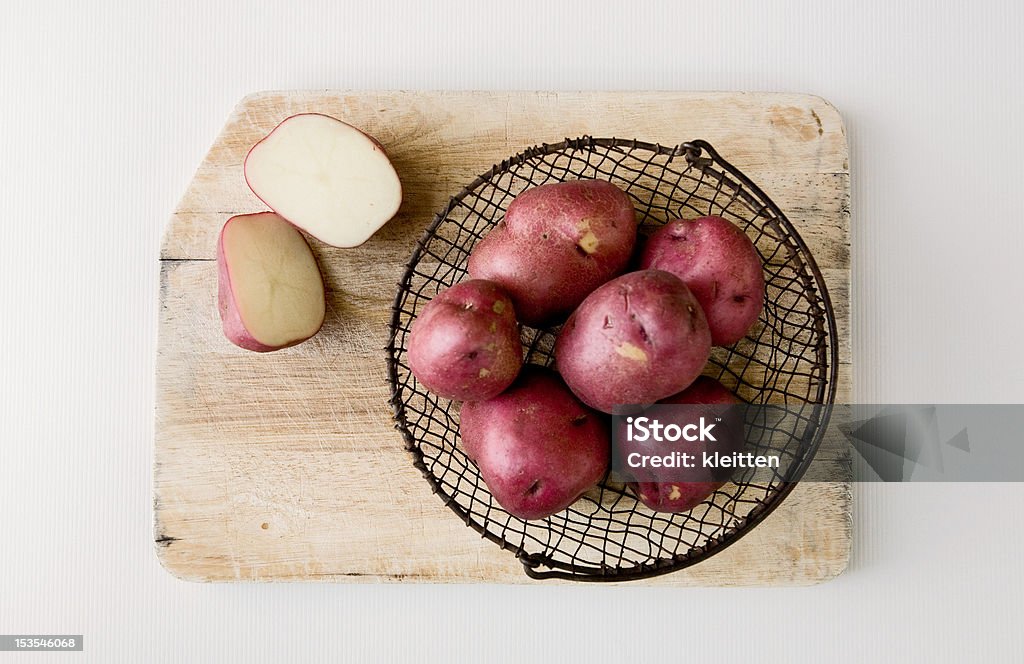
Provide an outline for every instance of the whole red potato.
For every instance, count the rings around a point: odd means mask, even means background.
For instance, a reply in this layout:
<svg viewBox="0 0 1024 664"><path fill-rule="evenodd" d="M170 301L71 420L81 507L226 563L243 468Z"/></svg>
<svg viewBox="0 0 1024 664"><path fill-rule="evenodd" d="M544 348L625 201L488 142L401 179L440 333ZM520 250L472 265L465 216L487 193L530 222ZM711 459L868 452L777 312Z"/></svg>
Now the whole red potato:
<svg viewBox="0 0 1024 664"><path fill-rule="evenodd" d="M758 319L762 310L765 289L762 262L752 242L741 229L720 216L707 216L689 220L682 219L668 222L648 239L642 252L640 265L641 269L657 269L671 272L685 282L699 302L706 316L714 345L729 346L743 338Z"/></svg>
<svg viewBox="0 0 1024 664"><path fill-rule="evenodd" d="M434 297L414 320L408 343L408 355L410 370L427 389L445 398L467 401L490 398L500 393L515 379L522 365L523 351L513 304L507 295L493 282L482 280L470 280L451 287Z"/></svg>
<svg viewBox="0 0 1024 664"><path fill-rule="evenodd" d="M610 439L608 427L601 417L579 401L553 371L528 364L512 386L495 398L463 404L460 415L460 438L465 452L476 464L492 495L507 512L522 519L541 519L567 508L606 474L610 460Z"/></svg>
<svg viewBox="0 0 1024 664"><path fill-rule="evenodd" d="M694 475L708 476L700 481L677 481L679 469L644 468L640 480L629 485L642 503L652 510L663 512L685 512L699 504L725 484L732 471L712 471L701 469L694 471ZM726 406L743 402L715 379L701 375L690 387L680 393L659 401L658 404L672 404ZM712 411L730 421L717 425L715 450L724 453L743 450L745 443L742 413L718 410ZM699 459L703 450L708 448L706 443L681 440L673 444L673 449L695 455ZM628 454L629 448L618 450L621 454ZM623 435L618 440L626 440Z"/></svg>
<svg viewBox="0 0 1024 664"><path fill-rule="evenodd" d="M704 314L694 296L680 279L667 272L656 270L644 270L626 274L608 282L591 293L570 317L560 331L554 350L557 368L570 388L583 402L596 409L608 413L617 405L647 405L683 390L699 376L710 355L711 337Z"/></svg>
<svg viewBox="0 0 1024 664"><path fill-rule="evenodd" d="M515 304L520 320L528 325L537 326L562 320L593 290L625 269L635 246L637 227L634 207L628 195L611 183L603 180L579 180L541 185L524 191L510 204L504 217L474 248L467 264L472 277L492 280L506 290Z"/></svg>

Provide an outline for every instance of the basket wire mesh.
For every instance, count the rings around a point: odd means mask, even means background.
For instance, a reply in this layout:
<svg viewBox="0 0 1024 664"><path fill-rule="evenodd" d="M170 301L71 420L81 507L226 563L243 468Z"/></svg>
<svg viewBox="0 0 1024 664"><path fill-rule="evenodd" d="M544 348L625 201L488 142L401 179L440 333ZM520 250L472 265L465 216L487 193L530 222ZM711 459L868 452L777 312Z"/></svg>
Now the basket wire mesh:
<svg viewBox="0 0 1024 664"><path fill-rule="evenodd" d="M387 353L394 417L415 464L447 506L471 528L517 557L530 577L595 581L645 578L690 566L725 548L762 521L785 497L805 471L824 434L835 392L837 357L835 318L822 276L801 237L775 204L748 178L718 155L708 142L697 140L670 147L633 140L584 137L533 147L494 166L451 199L426 230L408 262L395 298ZM412 321L427 302L439 292L467 278L467 259L476 242L501 220L509 203L523 190L545 183L590 178L610 180L629 194L641 219L641 234L673 219L715 214L727 218L748 233L763 261L766 288L763 314L748 336L730 348L716 348L704 373L718 379L749 404L785 404L784 416L768 421L748 421L748 443L757 454L779 454L781 466L768 472L746 469L696 507L685 513L657 513L640 504L623 485L608 478L564 511L540 521L525 521L507 513L492 497L478 471L459 446L458 404L434 395L418 385L407 364L406 345ZM550 366L557 328L521 327L527 362Z"/></svg>

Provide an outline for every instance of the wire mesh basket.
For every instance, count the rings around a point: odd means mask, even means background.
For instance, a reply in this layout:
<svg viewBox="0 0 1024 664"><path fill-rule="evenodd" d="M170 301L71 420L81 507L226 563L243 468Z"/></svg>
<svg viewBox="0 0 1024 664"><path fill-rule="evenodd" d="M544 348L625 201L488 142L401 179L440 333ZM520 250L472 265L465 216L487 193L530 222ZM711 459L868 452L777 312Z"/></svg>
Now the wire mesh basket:
<svg viewBox="0 0 1024 664"><path fill-rule="evenodd" d="M584 137L533 147L494 166L453 197L428 227L410 258L395 298L387 353L394 417L415 465L445 503L465 524L520 559L529 577L617 581L649 577L688 567L724 549L762 521L786 496L805 471L822 438L835 394L837 355L835 318L822 276L802 238L776 205L748 178L718 155L708 142L697 140L670 147L634 140ZM408 365L406 344L413 320L426 303L439 292L467 278L467 260L476 242L501 220L510 202L524 189L546 183L587 178L610 180L630 195L641 218L641 233L648 233L668 220L714 214L721 215L745 230L763 259L766 290L763 314L748 336L730 348L716 348L704 373L718 379L749 404L785 404L786 417L747 431L756 453L779 455L781 465L767 474L748 468L696 507L685 513L657 513L640 504L626 487L609 477L566 510L540 521L526 521L508 514L492 497L476 466L459 447L458 404L436 396L419 386ZM527 362L550 366L557 328L521 327Z"/></svg>

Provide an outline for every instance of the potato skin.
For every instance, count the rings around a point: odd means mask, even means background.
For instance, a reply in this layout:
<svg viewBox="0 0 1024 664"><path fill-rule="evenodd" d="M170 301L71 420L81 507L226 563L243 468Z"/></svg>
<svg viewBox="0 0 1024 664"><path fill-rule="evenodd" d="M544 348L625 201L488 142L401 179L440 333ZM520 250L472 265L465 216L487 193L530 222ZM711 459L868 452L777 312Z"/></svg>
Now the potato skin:
<svg viewBox="0 0 1024 664"><path fill-rule="evenodd" d="M605 476L610 462L610 435L604 419L581 403L554 372L534 365L527 365L511 388L493 399L467 403L462 406L460 418L461 446L478 467L491 493L501 506L512 515L528 520L545 518L566 508Z"/></svg>
<svg viewBox="0 0 1024 664"><path fill-rule="evenodd" d="M719 381L708 376L701 375L684 391L661 400L657 403L666 404L720 405L739 404L743 402Z"/></svg>
<svg viewBox="0 0 1024 664"><path fill-rule="evenodd" d="M728 477L718 477L711 481L675 482L667 481L659 482L656 476L659 469L646 469L647 475L639 482L629 483L630 487L642 503L654 511L667 512L683 512L692 509L726 483ZM691 386L682 392L657 402L663 404L719 405L739 404L743 402L715 379L701 375ZM742 434L742 421L739 421L739 435L729 440L720 439L719 451L741 450L745 444ZM703 444L680 441L674 447L678 450L699 456Z"/></svg>
<svg viewBox="0 0 1024 664"><path fill-rule="evenodd" d="M445 398L468 401L491 398L504 390L516 377L522 365L523 351L513 304L508 295L492 282L484 280L470 280L455 285L434 297L414 320L408 343L408 357L411 371L427 389Z"/></svg>
<svg viewBox="0 0 1024 664"><path fill-rule="evenodd" d="M695 298L683 282L670 273L657 270L644 270L623 275L603 285L588 296L567 321L559 334L554 350L557 368L570 388L585 404L610 414L614 406L647 405L683 390L699 376L710 355L711 337L704 314Z"/></svg>
<svg viewBox="0 0 1024 664"><path fill-rule="evenodd" d="M610 182L599 180L581 180L542 185L524 191L509 205L505 218L474 247L468 265L471 277L493 280L509 292L522 323L537 326L562 320L593 290L625 269L635 247L637 227L634 207L629 196Z"/></svg>
<svg viewBox="0 0 1024 664"><path fill-rule="evenodd" d="M696 219L671 221L654 233L645 244L640 263L641 269L658 269L671 272L683 280L695 295L706 315L714 346L730 346L745 336L761 314L765 289L762 262L752 242L742 230L724 218L717 216L707 216Z"/></svg>
<svg viewBox="0 0 1024 664"><path fill-rule="evenodd" d="M641 482L628 485L640 502L653 511L673 513L689 511L705 500L724 484L724 482Z"/></svg>

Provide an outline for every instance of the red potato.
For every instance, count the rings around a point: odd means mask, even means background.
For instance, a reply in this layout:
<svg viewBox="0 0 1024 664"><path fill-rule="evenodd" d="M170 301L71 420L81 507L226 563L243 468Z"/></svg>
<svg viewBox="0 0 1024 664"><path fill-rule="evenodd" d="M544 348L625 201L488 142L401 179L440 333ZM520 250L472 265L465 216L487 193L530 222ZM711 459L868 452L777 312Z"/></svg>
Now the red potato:
<svg viewBox="0 0 1024 664"><path fill-rule="evenodd" d="M742 230L721 216L707 216L692 220L674 220L660 228L646 243L641 258L640 269L658 269L671 272L683 280L695 295L706 315L714 346L729 346L743 338L758 319L762 311L765 287L762 262L752 242Z"/></svg>
<svg viewBox="0 0 1024 664"><path fill-rule="evenodd" d="M417 380L434 393L446 398L469 401L494 397L508 387L516 377L522 364L523 352L513 304L507 295L494 283L484 280L470 280L455 285L433 298L413 322L408 345L408 353L410 368Z"/></svg>
<svg viewBox="0 0 1024 664"><path fill-rule="evenodd" d="M489 279L501 285L510 295L522 322L536 326L562 320L593 290L625 269L635 246L637 226L634 207L629 197L612 183L599 180L581 180L542 185L524 191L510 204L503 220L474 247L468 265L471 277Z"/></svg>
<svg viewBox="0 0 1024 664"><path fill-rule="evenodd" d="M743 402L719 381L711 377L702 375L697 378L687 389L677 394L659 401L659 403L666 404L722 405L739 404Z"/></svg>
<svg viewBox="0 0 1024 664"><path fill-rule="evenodd" d="M653 511L675 513L688 511L697 506L722 486L725 482L642 482L629 485L641 503Z"/></svg>
<svg viewBox="0 0 1024 664"><path fill-rule="evenodd" d="M325 317L325 296L323 280L314 256L304 237L296 228L274 213L267 212L230 217L220 232L217 251L218 271L218 306L225 335L233 343L245 349L261 352L273 351L300 343L317 333L321 327Z"/></svg>
<svg viewBox="0 0 1024 664"><path fill-rule="evenodd" d="M507 512L522 519L543 519L566 508L605 476L610 462L610 441L608 428L602 418L578 401L554 372L533 365L524 368L516 382L502 394L490 400L466 403L462 407L460 418L461 445L477 466L492 495Z"/></svg>
<svg viewBox="0 0 1024 664"><path fill-rule="evenodd" d="M724 476L719 471L714 478L708 470L698 470L693 473L710 476L705 481L675 481L659 478L658 474L675 475L680 471L652 468L647 468L643 474L642 481L634 482L629 485L642 503L652 510L663 512L685 512L699 504L725 484L731 471L727 471ZM690 387L680 393L659 401L658 404L674 404L726 406L743 403L716 379L701 375ZM727 418L732 420L726 430L720 422L716 434L718 439L712 450L707 443L680 441L672 445L673 449L691 454L700 459L703 450L721 452L725 454L742 450L745 444L742 413L731 411ZM720 409L713 412L721 415L725 413Z"/></svg>
<svg viewBox="0 0 1024 664"><path fill-rule="evenodd" d="M563 326L554 348L556 366L570 388L582 401L595 409L610 413L614 406L647 405L678 392L690 385L703 369L710 355L711 337L704 314L696 300L685 284L672 274L656 270L644 270L623 275L605 284L589 295Z"/></svg>
<svg viewBox="0 0 1024 664"><path fill-rule="evenodd" d="M396 214L402 200L402 189L397 175L382 147L376 140L352 126L326 115L307 113L288 117L252 148L245 159L244 170L246 180L253 193L278 214L323 242L336 247L353 247L363 243Z"/></svg>

